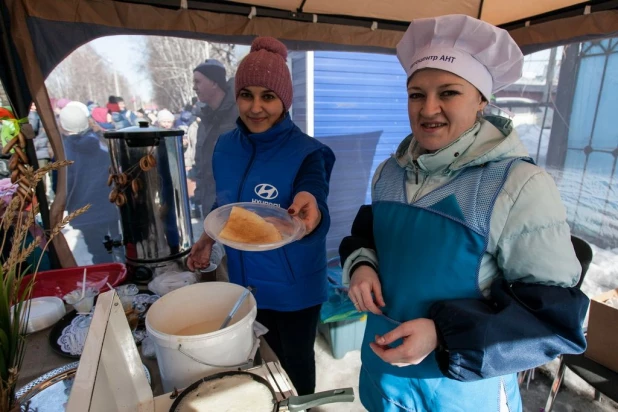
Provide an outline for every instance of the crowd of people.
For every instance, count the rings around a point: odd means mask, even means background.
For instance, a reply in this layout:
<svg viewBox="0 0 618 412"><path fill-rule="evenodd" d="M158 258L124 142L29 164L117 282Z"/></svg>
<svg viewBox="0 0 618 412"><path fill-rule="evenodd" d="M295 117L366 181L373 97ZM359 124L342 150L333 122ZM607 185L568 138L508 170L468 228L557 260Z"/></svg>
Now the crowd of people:
<svg viewBox="0 0 618 412"><path fill-rule="evenodd" d="M186 155L185 162L189 167L194 163L197 125L199 121L198 115L200 108L196 97L182 108L173 113L167 109L140 109L133 111L127 108L123 98L119 96L109 96L107 103L103 105L90 101L82 102L87 108L89 128L102 137L104 132L121 129L133 126L138 126L139 122L147 122L151 125L163 128L178 128L185 131L184 143ZM40 166L46 164L53 156L53 152L34 103L33 102L28 118L35 132L35 145ZM59 131L64 132L62 124L59 120L60 113L68 105L73 105L77 102L64 98L56 99L52 97L51 102L56 118Z"/></svg>
<svg viewBox="0 0 618 412"><path fill-rule="evenodd" d="M114 259L103 246L103 240L106 234L116 238L119 232L118 214L115 208L107 199L107 184L108 172L111 161L104 132L138 126L140 122L146 122L150 125L165 129L177 128L185 132L183 138L184 159L193 216L201 218L202 212L199 193L195 195L195 181L198 174L195 169L198 134L200 127L200 105L196 98L174 113L167 109L140 110L130 111L121 96L109 96L107 103L103 106L91 101L85 103L64 98L51 100L56 119L56 124L61 134L66 159L74 161L73 165L68 168L66 210L71 211L90 203L92 210L72 221L72 227L80 231L94 264L109 262ZM34 143L39 167L43 167L55 158L53 151L34 102L27 117L35 133ZM46 192L49 202L54 200L57 182L56 175L52 173L45 180Z"/></svg>

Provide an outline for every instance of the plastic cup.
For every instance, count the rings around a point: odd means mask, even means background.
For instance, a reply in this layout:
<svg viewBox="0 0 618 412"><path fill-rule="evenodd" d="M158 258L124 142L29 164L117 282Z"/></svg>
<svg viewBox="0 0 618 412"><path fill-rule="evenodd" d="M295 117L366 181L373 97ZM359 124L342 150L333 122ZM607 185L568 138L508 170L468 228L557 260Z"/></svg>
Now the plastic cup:
<svg viewBox="0 0 618 412"><path fill-rule="evenodd" d="M85 289L85 295L82 299L82 289L76 289L63 297L64 301L68 304L72 305L78 314L86 314L90 313L94 305L94 301L99 292L98 290L90 287Z"/></svg>

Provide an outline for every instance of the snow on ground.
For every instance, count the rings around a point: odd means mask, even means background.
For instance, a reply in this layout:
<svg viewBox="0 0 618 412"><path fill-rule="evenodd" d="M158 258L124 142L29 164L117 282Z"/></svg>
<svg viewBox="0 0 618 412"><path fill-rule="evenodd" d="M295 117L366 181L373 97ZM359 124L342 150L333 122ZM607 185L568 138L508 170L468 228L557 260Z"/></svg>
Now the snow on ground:
<svg viewBox="0 0 618 412"><path fill-rule="evenodd" d="M534 124L521 124L515 127L520 138L524 145L528 150L529 154L535 161L537 165L544 167L547 155L549 140L551 129L544 128L542 131L540 127Z"/></svg>
<svg viewBox="0 0 618 412"><path fill-rule="evenodd" d="M72 251L78 266L92 265L92 254L90 254L81 234L80 230L72 228L69 223L63 228L62 232L65 237L71 251Z"/></svg>
<svg viewBox="0 0 618 412"><path fill-rule="evenodd" d="M331 354L329 346L323 337L319 336L316 342L315 348L316 356L316 391L332 390L336 388L353 387L356 395L354 403L339 403L312 408L312 412L360 412L365 411L360 402L358 395L358 382L361 362L359 350L349 352L341 359L335 359Z"/></svg>
<svg viewBox="0 0 618 412"><path fill-rule="evenodd" d="M601 293L618 287L618 248L610 250L601 249L591 243L593 251L593 259L589 269L583 282L582 289L589 297L593 297Z"/></svg>

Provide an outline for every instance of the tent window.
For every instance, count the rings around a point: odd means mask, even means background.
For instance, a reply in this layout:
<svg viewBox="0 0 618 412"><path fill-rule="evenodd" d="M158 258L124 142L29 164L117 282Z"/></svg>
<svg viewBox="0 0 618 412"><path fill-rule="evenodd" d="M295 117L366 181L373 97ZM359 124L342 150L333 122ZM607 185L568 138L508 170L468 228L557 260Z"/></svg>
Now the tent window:
<svg viewBox="0 0 618 412"><path fill-rule="evenodd" d="M494 95L485 113L509 117L533 160L552 174L561 192L573 233L604 247L618 247L618 197L612 188L617 171L618 141L612 117L618 102L618 84L612 75L618 68L618 37L599 41L579 43L551 48L526 56L522 80ZM349 233L352 220L360 205L371 201L371 178L378 165L391 154L410 132L404 74L395 56L355 52L313 51L289 53L288 62L292 75L294 98L291 115L300 128L331 147L338 158L332 178L329 202L332 222L327 244L330 255L335 255L341 238ZM45 83L55 102L64 97L105 108L109 95L123 95L127 108L134 113L139 112L154 123L158 122L157 113L164 109L170 110L178 121L184 114L189 123L185 125L188 134L192 124L201 116L201 106L195 102L192 80L192 68L208 57L224 61L231 78L249 47L168 37L126 36L98 39L77 50L52 72ZM202 232L202 219L206 212L191 198L193 235L196 240ZM187 170L190 195L195 187L195 178L190 166ZM86 251L81 263L89 263Z"/></svg>

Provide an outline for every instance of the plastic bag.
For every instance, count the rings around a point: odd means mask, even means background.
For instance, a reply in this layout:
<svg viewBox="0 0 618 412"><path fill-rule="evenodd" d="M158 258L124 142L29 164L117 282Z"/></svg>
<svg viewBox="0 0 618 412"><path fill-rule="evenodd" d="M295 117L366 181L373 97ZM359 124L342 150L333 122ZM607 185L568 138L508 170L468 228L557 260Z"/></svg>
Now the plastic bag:
<svg viewBox="0 0 618 412"><path fill-rule="evenodd" d="M142 354L145 358L150 359L155 359L156 357L155 345L152 339L148 334L142 341L141 344L141 348Z"/></svg>
<svg viewBox="0 0 618 412"><path fill-rule="evenodd" d="M95 289L99 292L108 282L109 276L107 275L102 279L97 281L93 280L87 280L86 283L86 287ZM83 282L81 281L77 281L77 289L81 289L82 287Z"/></svg>
<svg viewBox="0 0 618 412"><path fill-rule="evenodd" d="M170 292L185 286L193 284L197 282L197 275L192 272L166 272L154 278L148 285L148 289L157 295L162 296Z"/></svg>
<svg viewBox="0 0 618 412"><path fill-rule="evenodd" d="M222 260L225 255L225 250L223 246L219 242L215 242L213 245L211 253L210 260L211 265L214 265L214 269L215 268L220 264Z"/></svg>
<svg viewBox="0 0 618 412"><path fill-rule="evenodd" d="M253 328L254 333L256 338L260 339L259 338L264 335L268 332L268 328L267 328L263 325L260 323L256 321L254 321Z"/></svg>
<svg viewBox="0 0 618 412"><path fill-rule="evenodd" d="M342 283L342 269L338 263L339 259L337 257L329 262L327 273L329 285L328 288L328 300L322 305L320 313L320 319L322 323L327 323L359 319L363 317L364 313L357 310L348 296L348 289Z"/></svg>

